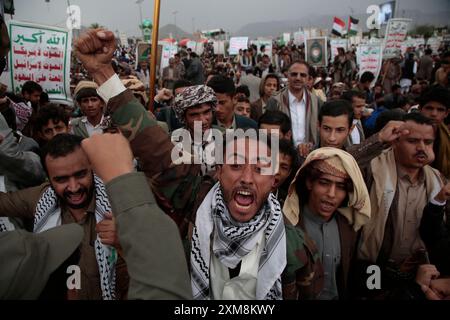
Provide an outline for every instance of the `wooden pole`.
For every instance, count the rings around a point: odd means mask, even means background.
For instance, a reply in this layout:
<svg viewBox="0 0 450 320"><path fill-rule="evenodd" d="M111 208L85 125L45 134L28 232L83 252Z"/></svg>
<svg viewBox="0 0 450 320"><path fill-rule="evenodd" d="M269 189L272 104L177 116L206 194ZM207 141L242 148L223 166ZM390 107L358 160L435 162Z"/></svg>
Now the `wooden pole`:
<svg viewBox="0 0 450 320"><path fill-rule="evenodd" d="M150 91L149 110L152 111L154 110L154 98L156 89L156 68L158 49L158 35L159 29L160 7L160 0L154 0L154 10L153 23L152 38L151 49L150 72Z"/></svg>

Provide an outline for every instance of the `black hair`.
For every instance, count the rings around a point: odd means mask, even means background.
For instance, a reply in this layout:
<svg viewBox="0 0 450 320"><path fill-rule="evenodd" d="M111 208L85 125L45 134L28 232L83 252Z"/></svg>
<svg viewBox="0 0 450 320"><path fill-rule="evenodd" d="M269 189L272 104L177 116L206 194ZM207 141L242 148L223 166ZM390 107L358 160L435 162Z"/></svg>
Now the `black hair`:
<svg viewBox="0 0 450 320"><path fill-rule="evenodd" d="M448 109L449 109L450 105L450 90L442 86L438 85L434 86L433 86L422 94L419 99L419 103L421 108L426 104L432 101L438 102L439 103L443 105Z"/></svg>
<svg viewBox="0 0 450 320"><path fill-rule="evenodd" d="M418 112L413 112L405 114L404 115L402 119L402 120L406 122L407 121L411 121L417 123L415 124L419 124L433 126L434 123L432 119L429 118Z"/></svg>
<svg viewBox="0 0 450 320"><path fill-rule="evenodd" d="M403 110L399 109L394 109L392 110L387 110L381 113L380 113L375 122L374 131L374 133L381 131L388 122L393 120L396 121L402 121L405 113Z"/></svg>
<svg viewBox="0 0 450 320"><path fill-rule="evenodd" d="M43 92L43 90L41 86L37 83L33 81L26 81L23 85L21 90L22 94L26 93L31 94L34 92Z"/></svg>
<svg viewBox="0 0 450 320"><path fill-rule="evenodd" d="M193 86L192 82L188 81L189 80L179 79L181 80L176 80L173 85L173 90L175 91L176 89L186 87Z"/></svg>
<svg viewBox="0 0 450 320"><path fill-rule="evenodd" d="M247 85L241 85L236 88L236 94L241 93L243 93L248 99L250 96L250 91Z"/></svg>
<svg viewBox="0 0 450 320"><path fill-rule="evenodd" d="M280 131L284 134L291 130L291 122L289 118L286 114L281 111L277 110L268 110L263 114L262 114L258 121L258 127L260 128L262 124L279 125L280 125Z"/></svg>
<svg viewBox="0 0 450 320"><path fill-rule="evenodd" d="M66 112L64 108L58 105L54 104L49 104L40 108L34 123L34 130L39 133L46 124L51 120L55 123L62 121L68 127L70 115Z"/></svg>
<svg viewBox="0 0 450 320"><path fill-rule="evenodd" d="M425 54L426 55L431 55L432 54L432 50L428 48L427 49L426 48L424 52Z"/></svg>
<svg viewBox="0 0 450 320"><path fill-rule="evenodd" d="M67 133L63 133L57 135L50 140L42 149L41 154L41 161L43 166L47 173L48 173L45 160L48 154L53 158L64 157L72 153L76 150L81 147L81 143L83 138L79 136Z"/></svg>
<svg viewBox="0 0 450 320"><path fill-rule="evenodd" d="M41 105L39 106L43 106L49 103L50 102L49 97L49 95L45 92L41 92L40 100L39 104Z"/></svg>
<svg viewBox="0 0 450 320"><path fill-rule="evenodd" d="M372 82L375 78L374 74L371 72L369 71L364 72L361 76L360 79L360 81L361 83Z"/></svg>
<svg viewBox="0 0 450 320"><path fill-rule="evenodd" d="M355 97L360 98L365 100L366 99L366 95L364 92L356 90L349 90L342 93L341 98L342 99L349 101L351 103L353 102L353 98Z"/></svg>
<svg viewBox="0 0 450 320"><path fill-rule="evenodd" d="M392 92L397 91L395 90L401 89L401 86L398 84L394 84L391 88Z"/></svg>
<svg viewBox="0 0 450 320"><path fill-rule="evenodd" d="M320 109L318 119L321 124L324 116L337 117L343 115L347 115L348 119L348 124L349 128L352 126L354 117L352 105L349 101L342 99L337 99L339 100L334 100L324 103Z"/></svg>
<svg viewBox="0 0 450 320"><path fill-rule="evenodd" d="M211 78L207 84L207 86L211 87L215 92L217 95L217 93L221 94L225 94L231 97L234 97L236 90L234 83L232 79L221 75L216 75Z"/></svg>

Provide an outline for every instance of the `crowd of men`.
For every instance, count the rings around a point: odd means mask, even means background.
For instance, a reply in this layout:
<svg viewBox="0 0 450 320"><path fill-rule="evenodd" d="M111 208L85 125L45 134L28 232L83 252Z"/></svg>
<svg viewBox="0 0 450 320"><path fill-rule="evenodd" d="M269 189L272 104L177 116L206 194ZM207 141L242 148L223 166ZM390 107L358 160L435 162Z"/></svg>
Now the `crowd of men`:
<svg viewBox="0 0 450 320"><path fill-rule="evenodd" d="M23 85L21 97L6 92L0 102L0 250L3 262L0 268L0 299L195 299L232 300L313 299L324 300L367 299L450 299L450 291L450 83L450 51L444 47L434 56L429 48L408 48L405 57L385 61L378 82L370 71L359 76L354 52L341 50L329 69L311 67L305 60L303 48L290 45L273 48L271 57L254 45L232 57L215 56L207 44L202 57L183 47L162 71L154 101L148 101L148 62L135 60L130 50L116 47L114 33L103 29L91 29L77 39L73 47L79 63L73 77L73 98L76 108L51 103L39 84L30 81ZM69 286L67 267L79 267L80 277ZM14 112L17 105L30 107L28 117L18 117ZM379 273L368 286L371 266L376 266Z"/></svg>

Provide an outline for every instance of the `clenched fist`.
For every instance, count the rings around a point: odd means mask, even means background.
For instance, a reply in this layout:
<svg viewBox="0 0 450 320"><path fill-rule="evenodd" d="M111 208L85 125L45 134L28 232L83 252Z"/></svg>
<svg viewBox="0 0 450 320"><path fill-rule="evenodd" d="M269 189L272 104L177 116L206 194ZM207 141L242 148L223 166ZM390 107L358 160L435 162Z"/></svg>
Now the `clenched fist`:
<svg viewBox="0 0 450 320"><path fill-rule="evenodd" d="M82 63L83 65L99 86L111 77L114 73L111 63L116 46L114 33L108 30L102 29L90 29L81 35L74 43L74 51L77 57Z"/></svg>

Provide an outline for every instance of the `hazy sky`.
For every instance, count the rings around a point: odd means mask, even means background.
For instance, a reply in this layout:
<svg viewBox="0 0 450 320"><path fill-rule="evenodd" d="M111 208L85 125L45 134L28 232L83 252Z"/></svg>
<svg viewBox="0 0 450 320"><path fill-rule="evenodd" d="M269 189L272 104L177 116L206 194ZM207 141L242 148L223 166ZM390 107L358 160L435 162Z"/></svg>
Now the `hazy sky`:
<svg viewBox="0 0 450 320"><path fill-rule="evenodd" d="M161 0L160 27L170 23L174 24L176 18L176 24L187 32L192 33L193 28L203 30L207 29L222 28L233 33L246 24L253 22L258 22L295 19L310 14L330 14L330 28L332 16L339 15L345 16L352 13L359 14L365 13L367 6L371 4L380 4L388 0L246 0ZM81 12L82 24L88 26L92 23L96 22L109 28L114 31L119 30L131 36L139 34L138 23L140 16L139 5L133 0L49 0L49 4L44 0L15 0L16 14L13 19L42 23L52 25L64 26L67 17L66 10L68 3L80 6ZM399 0L399 11L406 9L411 10L420 10L426 13L431 13L450 9L450 0ZM153 0L144 0L141 5L143 18L153 19Z"/></svg>

